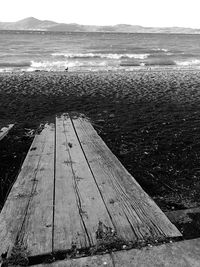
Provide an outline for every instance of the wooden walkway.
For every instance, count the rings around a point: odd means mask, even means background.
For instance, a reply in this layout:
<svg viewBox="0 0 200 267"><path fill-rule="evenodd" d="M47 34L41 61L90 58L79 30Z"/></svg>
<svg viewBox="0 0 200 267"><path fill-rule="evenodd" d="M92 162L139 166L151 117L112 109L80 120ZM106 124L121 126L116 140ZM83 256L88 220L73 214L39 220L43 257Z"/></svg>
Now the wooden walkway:
<svg viewBox="0 0 200 267"><path fill-rule="evenodd" d="M9 125L0 129L0 140L2 140L8 133L12 128L14 125L15 124L9 124Z"/></svg>
<svg viewBox="0 0 200 267"><path fill-rule="evenodd" d="M144 245L150 242L156 242L170 238L181 236L181 234L147 194L143 190L112 153L98 135L88 120L81 118L70 118L67 114L55 119L55 124L46 125L40 135L36 135L17 179L11 191L0 215L0 253L12 261L19 259L42 262L42 258L52 255L62 255L66 253L72 257L86 253L94 253L112 247L117 249Z"/></svg>

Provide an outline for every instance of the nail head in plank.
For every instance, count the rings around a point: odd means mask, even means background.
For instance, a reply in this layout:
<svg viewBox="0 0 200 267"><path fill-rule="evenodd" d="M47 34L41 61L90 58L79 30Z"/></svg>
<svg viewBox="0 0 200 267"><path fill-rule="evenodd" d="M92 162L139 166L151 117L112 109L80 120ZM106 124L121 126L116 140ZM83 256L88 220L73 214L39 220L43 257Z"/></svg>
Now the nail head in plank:
<svg viewBox="0 0 200 267"><path fill-rule="evenodd" d="M128 240L131 240L134 232L136 239L146 241L150 238L153 239L163 239L167 237L174 237L181 236L181 234L178 230L168 219L155 203L143 190L135 180L127 171L109 149L103 141L98 135L90 123L85 119L79 118L73 120L74 125L78 136L81 143L87 159L93 172L106 203L107 207L111 214L118 234L126 238L127 240L127 234L129 235ZM131 226L130 228L122 222L122 218L127 218L127 219ZM112 203L109 199L112 198Z"/></svg>

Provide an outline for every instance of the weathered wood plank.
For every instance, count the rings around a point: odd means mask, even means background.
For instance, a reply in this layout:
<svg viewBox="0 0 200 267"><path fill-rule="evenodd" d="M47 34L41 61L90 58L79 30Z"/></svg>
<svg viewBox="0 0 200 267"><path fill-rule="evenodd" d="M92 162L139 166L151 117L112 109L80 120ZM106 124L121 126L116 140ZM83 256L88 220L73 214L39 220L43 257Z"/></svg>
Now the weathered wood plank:
<svg viewBox="0 0 200 267"><path fill-rule="evenodd" d="M8 133L14 125L15 124L10 124L6 127L4 127L0 129L0 140L2 140Z"/></svg>
<svg viewBox="0 0 200 267"><path fill-rule="evenodd" d="M42 152L43 151L46 137L45 132L42 132L41 135L36 135L31 146L24 162L21 170L17 178L5 203L0 215L0 238L1 242L0 247L0 255L7 252L11 251L17 240L18 235L21 230L28 207L35 178L37 171L38 165L40 161Z"/></svg>
<svg viewBox="0 0 200 267"><path fill-rule="evenodd" d="M21 245L27 249L29 256L41 255L51 253L52 251L52 240L53 218L53 203L54 181L54 162L55 128L54 124L52 124L47 126L43 131L46 137L44 148L41 154L40 162L39 162L35 176L34 185L32 188L31 196L28 207L26 216L21 230L18 237L18 241Z"/></svg>
<svg viewBox="0 0 200 267"><path fill-rule="evenodd" d="M69 147L66 141L66 136L67 134L62 120L56 119L56 146L55 179L55 206L54 219L53 242L53 251L62 250L69 250L75 248L85 248L90 246L89 239L85 230L84 224L81 219L80 212L78 208L78 201L77 197L75 193L75 186L74 175L72 167L72 164L69 152Z"/></svg>
<svg viewBox="0 0 200 267"><path fill-rule="evenodd" d="M91 246L96 244L96 232L98 228L99 222L101 222L107 226L112 228L113 226L108 213L102 199L99 191L96 184L84 155L70 119L68 116L63 117L59 119L61 123L63 123L66 138L65 140L69 155L70 158L74 181L74 188L76 196L78 200L77 204L78 204L79 213L83 222L84 222Z"/></svg>
<svg viewBox="0 0 200 267"><path fill-rule="evenodd" d="M160 239L164 239L167 237L172 237L181 236L181 234L178 230L168 219L155 203L143 190L135 180L127 171L112 153L105 144L88 121L82 118L73 119L74 125L83 149L97 183L107 207L111 215L117 231L118 235L130 241L147 241L151 239L155 240Z"/></svg>
<svg viewBox="0 0 200 267"><path fill-rule="evenodd" d="M25 160L20 173L10 192L0 216L0 253L11 252L13 247L19 245L28 252L30 256L49 254L53 252L89 248L97 244L96 234L99 230L99 222L113 229L119 238L117 241L146 242L169 237L181 236L181 234L126 170L103 142L89 122L83 118L71 119L66 115L56 119L56 127L47 125L40 135L35 136L34 140ZM76 261L72 260L69 266L84 266L87 262L81 259L74 265Z"/></svg>
<svg viewBox="0 0 200 267"><path fill-rule="evenodd" d="M65 140L68 151L71 163L71 168L73 173L74 185L73 189L75 192L77 200L77 205L79 210L79 214L85 226L87 234L89 238L90 244L92 246L96 245L97 241L96 237L96 233L99 227L99 223L102 223L108 227L113 229L114 227L110 218L108 212L104 203L101 196L94 178L89 167L77 137L70 119L68 116L64 116L57 120L63 124L65 133Z"/></svg>

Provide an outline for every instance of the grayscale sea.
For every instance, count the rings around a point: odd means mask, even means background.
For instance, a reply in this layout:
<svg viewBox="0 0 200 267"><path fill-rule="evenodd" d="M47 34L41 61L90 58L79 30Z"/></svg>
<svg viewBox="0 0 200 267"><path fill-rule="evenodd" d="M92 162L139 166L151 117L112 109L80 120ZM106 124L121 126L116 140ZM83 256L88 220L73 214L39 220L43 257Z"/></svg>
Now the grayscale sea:
<svg viewBox="0 0 200 267"><path fill-rule="evenodd" d="M0 72L27 71L43 70L50 71L64 71L67 67L69 71L96 71L105 70L109 71L145 69L150 68L195 68L200 69L200 35L176 34L157 34L135 33L99 33L59 32L13 31L0 31Z"/></svg>

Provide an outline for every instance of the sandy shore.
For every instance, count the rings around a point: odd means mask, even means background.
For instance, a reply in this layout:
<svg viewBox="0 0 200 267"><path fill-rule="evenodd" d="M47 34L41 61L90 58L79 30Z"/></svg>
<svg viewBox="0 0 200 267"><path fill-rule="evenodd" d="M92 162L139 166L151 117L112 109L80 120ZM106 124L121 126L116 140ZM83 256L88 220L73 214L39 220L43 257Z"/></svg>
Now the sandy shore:
<svg viewBox="0 0 200 267"><path fill-rule="evenodd" d="M16 126L11 133L0 145L0 163L1 183L0 188L2 196L0 202L3 203L7 190L14 179L25 156L33 137L31 133L43 122L51 120L53 115L64 112L80 112L92 119L95 128L113 152L121 161L130 172L164 211L176 209L196 207L200 205L200 169L199 165L200 147L200 71L175 71L166 70L164 71L130 72L72 73L56 73L44 72L9 74L0 74L0 127L8 123L16 122Z"/></svg>

